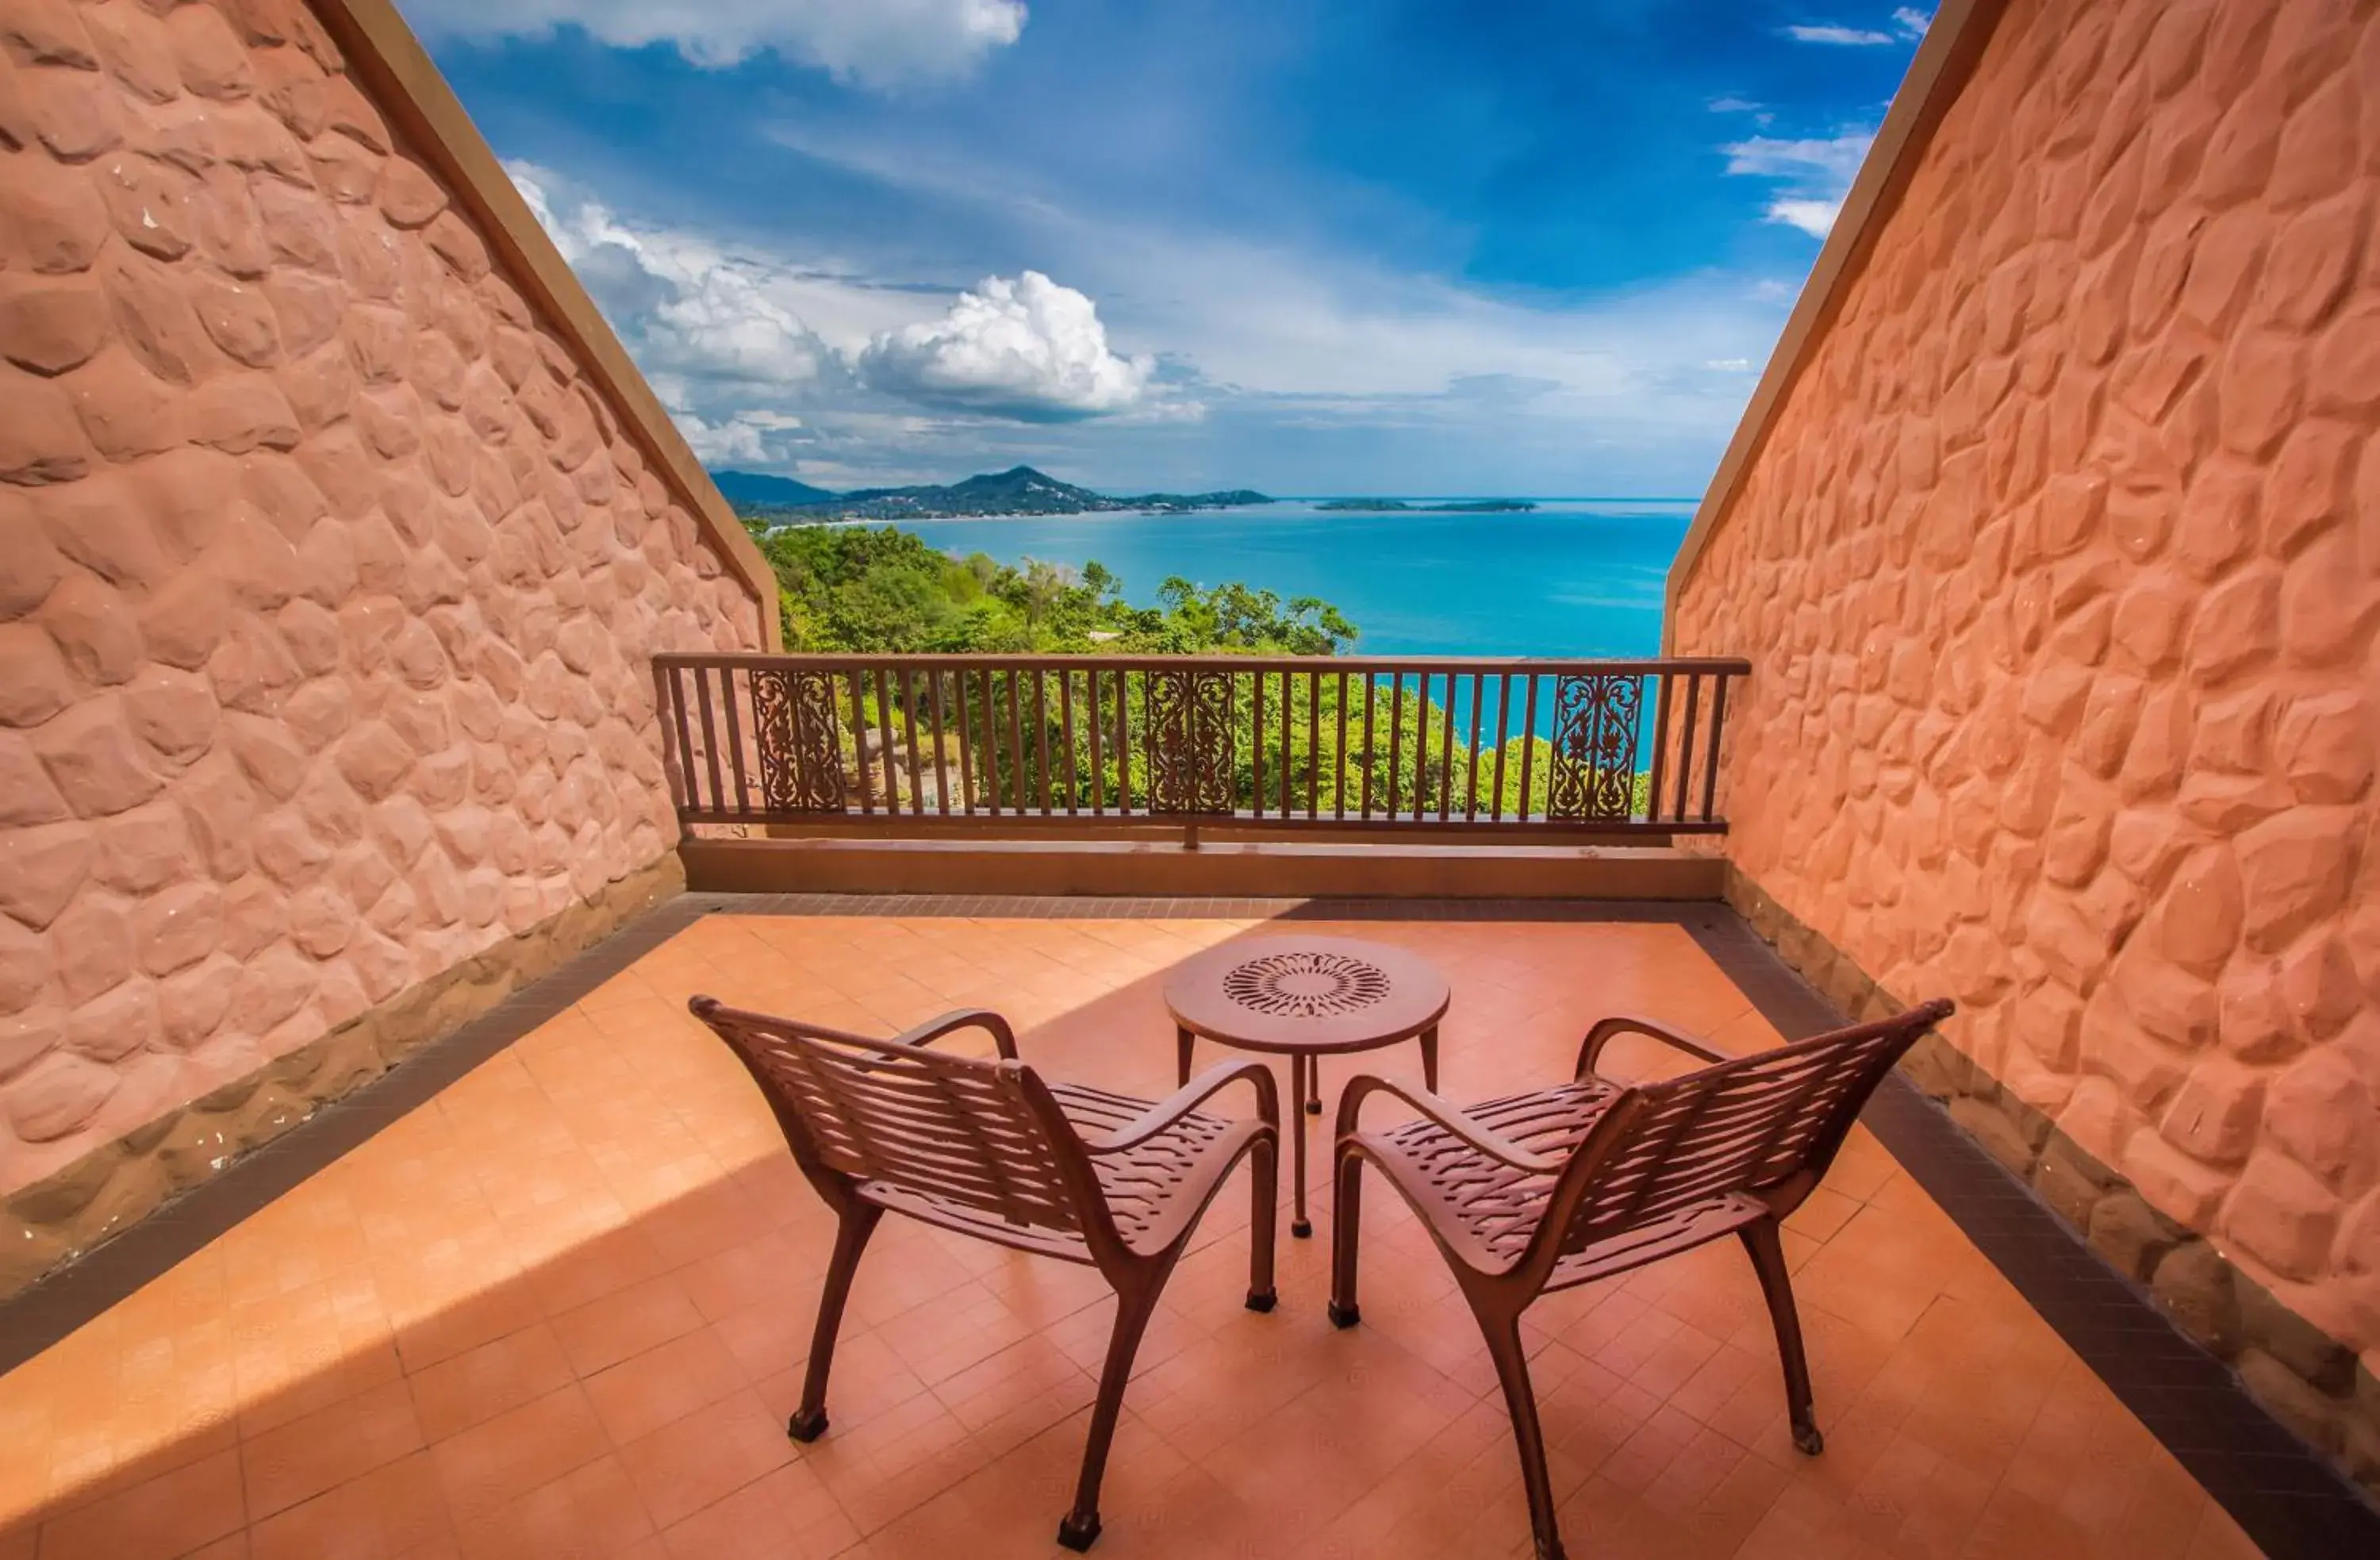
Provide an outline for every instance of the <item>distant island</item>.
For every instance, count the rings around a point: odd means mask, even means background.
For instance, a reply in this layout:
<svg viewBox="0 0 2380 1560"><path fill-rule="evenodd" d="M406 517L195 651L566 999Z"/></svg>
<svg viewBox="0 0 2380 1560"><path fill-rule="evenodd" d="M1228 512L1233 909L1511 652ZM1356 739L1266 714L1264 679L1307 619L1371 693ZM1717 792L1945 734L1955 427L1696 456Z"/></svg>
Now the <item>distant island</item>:
<svg viewBox="0 0 2380 1560"><path fill-rule="evenodd" d="M991 516L1041 516L1117 512L1167 513L1270 504L1269 495L1245 489L1190 494L1157 493L1116 497L1055 480L1026 465L1000 473L977 475L952 484L866 489L837 494L785 478L729 470L711 473L714 482L737 511L761 520L788 524L840 520L892 521Z"/></svg>
<svg viewBox="0 0 2380 1560"><path fill-rule="evenodd" d="M1315 508L1324 511L1378 513L1396 512L1449 513L1501 513L1532 511L1537 506L1533 501L1496 499L1419 504L1390 498L1345 498L1320 502Z"/></svg>

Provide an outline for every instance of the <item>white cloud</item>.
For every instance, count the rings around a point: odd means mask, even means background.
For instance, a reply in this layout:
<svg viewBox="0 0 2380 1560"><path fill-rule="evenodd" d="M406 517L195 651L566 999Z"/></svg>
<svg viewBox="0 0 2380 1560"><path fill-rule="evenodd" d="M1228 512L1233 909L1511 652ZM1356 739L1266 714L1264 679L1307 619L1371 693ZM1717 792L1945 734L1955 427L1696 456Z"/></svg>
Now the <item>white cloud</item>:
<svg viewBox="0 0 2380 1560"><path fill-rule="evenodd" d="M1798 179L1815 179L1847 188L1861 165L1873 140L1873 131L1847 130L1829 138L1789 139L1756 137L1723 148L1729 158L1729 174Z"/></svg>
<svg viewBox="0 0 2380 1560"><path fill-rule="evenodd" d="M1152 357L1117 354L1089 297L1036 272L990 280L956 297L855 280L848 265L820 257L733 251L698 234L624 218L565 176L517 162L506 167L528 204L598 301L698 456L710 464L809 469L824 446L910 446L947 442L954 427L1119 418L1140 421L1196 421L1206 409ZM929 422L910 414L919 406L960 415Z"/></svg>
<svg viewBox="0 0 2380 1560"><path fill-rule="evenodd" d="M833 234L735 244L603 207L588 189L545 168L512 169L702 459L844 487L941 480L1026 462L1116 492L1247 484L1285 492L1326 491L1361 470L1374 484L1418 491L1691 491L1741 414L1744 378L1710 363L1765 359L1793 287L1744 275L1702 274L1594 302L1550 306L1477 292L1443 278L1399 273L1363 252L1319 251L1200 228L1183 232L1045 201L1017 204L1016 241L1052 263L955 298L832 250ZM998 203L1031 190L1006 164L961 160L933 165L930 177ZM1147 358L1112 344L1109 325L1152 347ZM777 376L755 371L772 359L816 368Z"/></svg>
<svg viewBox="0 0 2380 1560"><path fill-rule="evenodd" d="M1751 360L1744 358L1723 359L1706 361L1705 367L1711 371L1728 372L1748 372L1754 366Z"/></svg>
<svg viewBox="0 0 2380 1560"><path fill-rule="evenodd" d="M1822 25L1791 25L1784 30L1798 42L1832 45L1868 46L1889 44L1895 41L1891 34L1876 30L1826 24Z"/></svg>
<svg viewBox="0 0 2380 1560"><path fill-rule="evenodd" d="M1900 6L1893 12L1892 19L1904 34L1912 39L1922 37L1929 28L1933 18L1932 13L1911 6Z"/></svg>
<svg viewBox="0 0 2380 1560"><path fill-rule="evenodd" d="M1715 113L1755 113L1762 106L1755 101L1734 96L1723 96L1710 102L1707 105L1709 111Z"/></svg>
<svg viewBox="0 0 2380 1560"><path fill-rule="evenodd" d="M1722 148L1729 159L1727 173L1779 180L1784 188L1767 203L1766 218L1821 238L1827 237L1874 138L1872 130L1847 130L1828 138L1792 139L1756 137Z"/></svg>
<svg viewBox="0 0 2380 1560"><path fill-rule="evenodd" d="M1027 17L1024 0L405 0L407 18L427 34L479 38L542 35L573 24L603 43L630 48L666 42L698 67L723 67L767 50L874 87L964 75L993 51L1017 42Z"/></svg>
<svg viewBox="0 0 2380 1560"><path fill-rule="evenodd" d="M1099 299L1102 312L1127 319L1136 338L1158 341L1196 365L1199 393L1220 418L1241 396L1349 398L1377 412L1383 397L1440 397L1468 375L1527 375L1557 388L1536 407L1548 415L1612 420L1718 416L1729 428L1741 407L1674 406L1647 387L1710 357L1765 356L1777 325L1770 307L1795 296L1785 283L1718 300L1706 278L1689 277L1652 297L1621 297L1606 306L1536 307L1474 291L1439 278L1394 272L1361 253L1320 253L1198 229L1180 231L1069 209L1009 164L947 152L910 156L840 140L816 125L772 128L781 142L851 174L906 191L1000 212L1017 220L1038 253L1063 256L1068 279ZM1158 420L1162 402L1131 412L1134 421ZM806 316L831 339L837 339L818 313Z"/></svg>
<svg viewBox="0 0 2380 1560"><path fill-rule="evenodd" d="M665 377L653 381L678 428L699 459L708 467L791 465L802 451L806 441L784 436L800 433L808 426L801 417L765 408L739 410L715 422L685 407L690 389L685 383Z"/></svg>
<svg viewBox="0 0 2380 1560"><path fill-rule="evenodd" d="M1795 227L1820 239L1828 237L1840 210L1841 201L1784 197L1771 201L1767 210L1767 220Z"/></svg>
<svg viewBox="0 0 2380 1560"><path fill-rule="evenodd" d="M1071 420L1132 410L1147 397L1156 362L1149 357L1123 358L1111 351L1090 298L1030 269L1014 280L993 276L960 297L941 320L912 324L879 335L857 361L860 374L870 386L913 399L1028 420Z"/></svg>
<svg viewBox="0 0 2380 1560"><path fill-rule="evenodd" d="M767 437L771 431L741 415L716 425L692 412L675 411L672 417L698 458L710 467L770 465L784 458L785 452Z"/></svg>
<svg viewBox="0 0 2380 1560"><path fill-rule="evenodd" d="M761 269L687 235L629 227L599 201L582 199L556 209L552 176L528 164L506 165L516 186L562 252L609 306L613 325L643 347L638 362L650 373L674 373L782 383L819 379L832 352L795 314L767 295Z"/></svg>

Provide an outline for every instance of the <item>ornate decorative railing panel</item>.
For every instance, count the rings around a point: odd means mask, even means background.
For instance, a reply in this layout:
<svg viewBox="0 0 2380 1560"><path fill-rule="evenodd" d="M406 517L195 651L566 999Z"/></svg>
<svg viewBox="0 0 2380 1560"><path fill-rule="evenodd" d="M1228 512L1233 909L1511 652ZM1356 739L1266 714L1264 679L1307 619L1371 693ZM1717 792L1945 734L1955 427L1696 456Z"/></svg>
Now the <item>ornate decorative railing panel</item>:
<svg viewBox="0 0 2380 1560"><path fill-rule="evenodd" d="M1233 656L755 655L657 656L653 668L672 794L685 825L782 824L855 834L1000 833L1157 823L1299 832L1405 830L1559 835L1722 833L1716 784L1730 682L1750 673L1749 662L1723 659L1595 661Z"/></svg>
<svg viewBox="0 0 2380 1560"><path fill-rule="evenodd" d="M841 761L841 733L833 685L824 671L772 667L752 669L747 675L751 691L761 793L767 809L775 812L837 813L846 810L845 773Z"/></svg>
<svg viewBox="0 0 2380 1560"><path fill-rule="evenodd" d="M1555 677L1555 724L1548 813L1558 819L1626 820L1633 816L1636 760L1641 725L1642 678L1622 675L1562 673Z"/></svg>
<svg viewBox="0 0 2380 1560"><path fill-rule="evenodd" d="M1192 664L1149 670L1143 675L1148 725L1148 810L1155 814L1227 814L1233 811L1234 680L1231 673Z"/></svg>

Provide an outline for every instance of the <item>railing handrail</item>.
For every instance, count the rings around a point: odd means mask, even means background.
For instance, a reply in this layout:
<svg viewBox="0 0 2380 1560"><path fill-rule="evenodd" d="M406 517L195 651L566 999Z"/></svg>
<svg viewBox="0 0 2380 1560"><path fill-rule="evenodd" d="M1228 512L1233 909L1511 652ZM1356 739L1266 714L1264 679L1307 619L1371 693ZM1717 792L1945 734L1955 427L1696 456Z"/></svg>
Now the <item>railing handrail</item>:
<svg viewBox="0 0 2380 1560"><path fill-rule="evenodd" d="M785 824L836 832L1042 832L1053 827L1166 823L1276 829L1313 835L1332 829L1597 834L1646 837L1725 831L1716 793L1730 683L1753 672L1747 658L1119 653L667 652L651 658L671 796L682 825Z"/></svg>
<svg viewBox="0 0 2380 1560"><path fill-rule="evenodd" d="M1078 671L1094 663L1101 671L1161 669L1206 662L1232 671L1319 673L1406 670L1468 675L1475 672L1645 676L1670 672L1721 676L1750 676L1753 664L1745 658L1697 656L1620 658L1512 656L1371 655L1267 655L1223 651L1170 654L1120 653L1094 651L1078 652L662 652L651 657L657 668L783 667L789 669L843 671L901 665L921 670Z"/></svg>

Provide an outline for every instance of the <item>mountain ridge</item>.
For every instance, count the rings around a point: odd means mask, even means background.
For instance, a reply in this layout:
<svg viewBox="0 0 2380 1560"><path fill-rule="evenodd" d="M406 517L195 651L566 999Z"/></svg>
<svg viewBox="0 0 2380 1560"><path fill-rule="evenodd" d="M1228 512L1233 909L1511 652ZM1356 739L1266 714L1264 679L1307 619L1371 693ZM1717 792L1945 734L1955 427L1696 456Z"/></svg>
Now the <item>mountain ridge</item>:
<svg viewBox="0 0 2380 1560"><path fill-rule="evenodd" d="M838 494L788 479L731 470L711 472L712 480L739 513L788 520L929 518L990 515L1051 515L1115 512L1175 512L1272 503L1269 496L1247 488L1190 494L1158 493L1115 496L1059 481L1031 467L1020 465L1001 472L977 474L952 483L857 489ZM786 490L799 490L815 497L800 496Z"/></svg>
<svg viewBox="0 0 2380 1560"><path fill-rule="evenodd" d="M840 496L833 492L796 480L774 475L729 469L709 471L714 484L732 506L751 505L799 505L832 501Z"/></svg>

